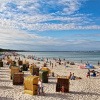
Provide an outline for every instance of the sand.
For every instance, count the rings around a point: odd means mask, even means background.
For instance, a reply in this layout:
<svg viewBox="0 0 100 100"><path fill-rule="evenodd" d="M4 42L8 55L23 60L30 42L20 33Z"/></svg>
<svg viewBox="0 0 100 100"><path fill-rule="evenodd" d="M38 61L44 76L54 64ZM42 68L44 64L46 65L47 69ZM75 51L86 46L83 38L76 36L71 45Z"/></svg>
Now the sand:
<svg viewBox="0 0 100 100"><path fill-rule="evenodd" d="M24 90L23 85L14 85L12 84L12 80L10 80L10 70L8 66L4 64L4 67L1 67L0 70L0 100L100 100L100 76L88 78L86 77L87 69L81 69L77 66L80 64L70 65L67 66L71 66L66 68L65 69L64 65L58 65L53 67L48 63L47 67L51 69L55 74L55 77L50 76L49 78L49 82L47 83L43 83L44 85L45 96L41 95L40 96L36 95L32 95L34 96L28 94L24 94ZM66 93L56 92L56 83L57 79L56 76L57 74L61 76L65 76L69 75L70 72L74 73L76 77L77 76L82 78L83 79L75 80L70 80L70 82L69 93ZM22 58L24 61L25 59L27 60L31 63L30 64L34 62L37 66L42 66L44 62L35 60L35 61L26 58ZM24 71L25 77L31 74L30 73L29 71ZM55 65L55 61L53 60L52 61ZM5 60L2 62L6 62ZM98 68L98 66L95 67ZM98 70L97 68L96 70Z"/></svg>

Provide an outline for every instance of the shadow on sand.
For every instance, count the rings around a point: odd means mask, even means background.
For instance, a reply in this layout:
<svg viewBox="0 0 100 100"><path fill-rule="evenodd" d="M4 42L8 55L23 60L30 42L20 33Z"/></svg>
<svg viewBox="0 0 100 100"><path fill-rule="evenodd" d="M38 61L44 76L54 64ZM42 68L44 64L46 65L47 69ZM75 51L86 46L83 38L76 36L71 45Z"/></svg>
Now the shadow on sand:
<svg viewBox="0 0 100 100"><path fill-rule="evenodd" d="M46 84L56 84L56 82L51 81Z"/></svg>
<svg viewBox="0 0 100 100"><path fill-rule="evenodd" d="M65 99L68 100L66 99L70 100L74 100L70 97L72 96L67 96L67 94L65 93L46 93L45 96L47 97L60 98L61 100Z"/></svg>
<svg viewBox="0 0 100 100"><path fill-rule="evenodd" d="M54 79L54 80L58 78L54 77L49 77L49 79Z"/></svg>
<svg viewBox="0 0 100 100"><path fill-rule="evenodd" d="M0 82L12 82L12 80L1 80L0 78Z"/></svg>
<svg viewBox="0 0 100 100"><path fill-rule="evenodd" d="M0 73L0 75L9 75L9 73Z"/></svg>
<svg viewBox="0 0 100 100"><path fill-rule="evenodd" d="M10 73L10 71L2 70L0 70L0 72Z"/></svg>
<svg viewBox="0 0 100 100"><path fill-rule="evenodd" d="M90 95L100 96L100 94L96 93L92 93L84 92L79 92L71 91L68 93L59 93L61 92L57 93L46 93L45 95L46 97L50 97L57 98L55 97L60 98L63 100L64 99L68 100L66 99L71 100L73 100L72 96L73 97L72 95L71 97L71 94L74 95L72 94L77 95L85 95L83 96L87 95L90 96L88 95L92 96Z"/></svg>
<svg viewBox="0 0 100 100"><path fill-rule="evenodd" d="M0 97L0 100L13 100L15 99L4 97Z"/></svg>
<svg viewBox="0 0 100 100"><path fill-rule="evenodd" d="M76 94L81 95L79 94L84 95L91 95L100 96L100 94L96 93L86 92L81 92L71 91L68 93L72 94Z"/></svg>
<svg viewBox="0 0 100 100"><path fill-rule="evenodd" d="M6 90L4 89L13 89L13 87L5 86L0 86L0 89ZM0 100L1 100L1 99L0 98Z"/></svg>

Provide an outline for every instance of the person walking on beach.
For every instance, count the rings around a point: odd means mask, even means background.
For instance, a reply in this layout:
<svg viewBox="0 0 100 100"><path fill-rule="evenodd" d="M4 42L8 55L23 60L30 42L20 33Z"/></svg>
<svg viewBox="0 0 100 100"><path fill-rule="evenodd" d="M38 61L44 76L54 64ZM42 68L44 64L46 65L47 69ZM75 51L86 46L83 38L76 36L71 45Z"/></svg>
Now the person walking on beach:
<svg viewBox="0 0 100 100"><path fill-rule="evenodd" d="M39 77L38 79L38 94L39 96L42 92L43 95L45 95L44 92L44 87L41 79Z"/></svg>
<svg viewBox="0 0 100 100"><path fill-rule="evenodd" d="M67 64L65 60L64 65L66 69L66 64Z"/></svg>
<svg viewBox="0 0 100 100"><path fill-rule="evenodd" d="M53 62L52 64L52 70L53 68Z"/></svg>

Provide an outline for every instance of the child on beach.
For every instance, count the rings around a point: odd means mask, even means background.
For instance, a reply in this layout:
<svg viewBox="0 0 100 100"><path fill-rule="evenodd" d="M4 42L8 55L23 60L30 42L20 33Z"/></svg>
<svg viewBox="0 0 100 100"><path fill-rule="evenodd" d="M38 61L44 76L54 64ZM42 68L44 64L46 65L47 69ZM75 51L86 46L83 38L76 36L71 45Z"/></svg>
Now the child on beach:
<svg viewBox="0 0 100 100"><path fill-rule="evenodd" d="M65 87L63 85L61 88L61 92L64 93L65 91Z"/></svg>
<svg viewBox="0 0 100 100"><path fill-rule="evenodd" d="M74 72L71 77L71 80L75 80L76 77L74 76Z"/></svg>
<svg viewBox="0 0 100 100"><path fill-rule="evenodd" d="M39 77L38 80L38 94L39 96L41 92L43 95L45 95L44 92L44 87L41 79Z"/></svg>

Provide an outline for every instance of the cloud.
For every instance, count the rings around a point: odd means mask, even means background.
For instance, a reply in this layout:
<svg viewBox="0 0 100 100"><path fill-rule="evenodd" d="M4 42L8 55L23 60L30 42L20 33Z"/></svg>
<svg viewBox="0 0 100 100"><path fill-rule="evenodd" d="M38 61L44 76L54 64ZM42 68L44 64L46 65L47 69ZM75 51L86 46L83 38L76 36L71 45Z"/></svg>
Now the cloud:
<svg viewBox="0 0 100 100"><path fill-rule="evenodd" d="M59 0L59 4L61 4L65 6L62 13L64 14L68 13L66 14L72 14L76 12L78 9L79 11L79 9L81 5L81 2L83 1L75 0Z"/></svg>
<svg viewBox="0 0 100 100"><path fill-rule="evenodd" d="M48 23L40 24L36 23L38 24L30 24L25 27L23 26L25 25L20 23L19 25L23 27L23 28L27 28L29 30L36 30L40 31L53 30L72 30L72 29L76 30L80 29L81 30L94 29L98 29L99 31L100 27L99 25L83 26L77 26L73 23L67 24L46 24Z"/></svg>
<svg viewBox="0 0 100 100"><path fill-rule="evenodd" d="M41 7L41 8L44 14L45 13L50 13L57 14L62 15L60 14L67 15L72 14L76 12L78 10L79 10L80 7L82 3L86 1L87 0L48 0L50 1L46 0L39 0L41 5L46 7L44 8Z"/></svg>
<svg viewBox="0 0 100 100"><path fill-rule="evenodd" d="M16 29L9 27L5 27L7 26L3 27L5 26L1 27L0 28L0 46L4 48L6 47L14 49L15 47L18 48L22 49L25 48L29 49L29 47L33 46L34 47L35 46L48 45L48 43L52 44L55 43L51 41L57 40L55 38L47 36L41 36L34 33L33 34L27 33L27 32Z"/></svg>
<svg viewBox="0 0 100 100"><path fill-rule="evenodd" d="M2 3L0 9L0 14L1 18L0 22L2 22L2 25L8 24L12 27L13 26L16 28L30 30L44 31L47 30L63 30L80 29L100 29L100 26L96 25L95 24L92 19L91 19L88 17L92 15L77 14L77 12L80 8L83 2L86 2L83 0L49 0L47 3L47 0L29 0L31 1L25 0L11 0L8 2ZM52 9L51 10L51 11L48 10ZM59 8L60 6L60 10Z"/></svg>
<svg viewBox="0 0 100 100"><path fill-rule="evenodd" d="M35 50L44 50L48 48L49 51L51 47L52 49L53 47L52 51L53 49L56 50L53 48L57 48L66 47L64 48L71 46L77 46L75 47L82 45L80 46L85 46L86 44L86 47L90 45L93 47L92 44L98 44L100 43L99 38L97 41L95 38L99 37L100 34L98 33L97 35L96 33L92 34L82 34L84 35L80 34L71 34L68 36L63 38L63 37L58 38L47 36L41 36L34 33L31 34L21 30L16 29L9 27L0 27L0 47L12 49L19 49L32 50L30 49ZM88 38L89 36L94 37L94 39L92 38ZM3 28L5 29L2 29ZM80 38L82 39L79 39Z"/></svg>

